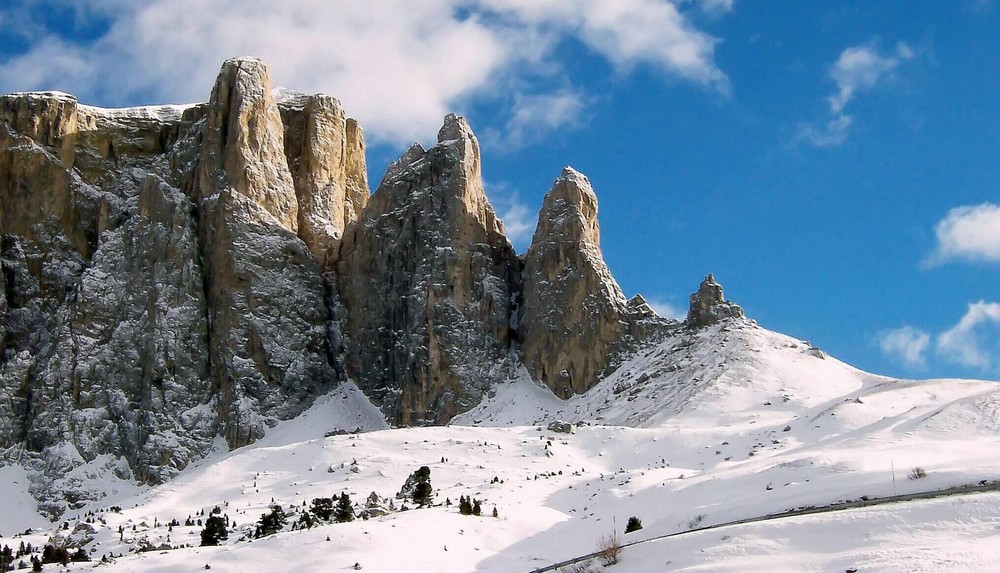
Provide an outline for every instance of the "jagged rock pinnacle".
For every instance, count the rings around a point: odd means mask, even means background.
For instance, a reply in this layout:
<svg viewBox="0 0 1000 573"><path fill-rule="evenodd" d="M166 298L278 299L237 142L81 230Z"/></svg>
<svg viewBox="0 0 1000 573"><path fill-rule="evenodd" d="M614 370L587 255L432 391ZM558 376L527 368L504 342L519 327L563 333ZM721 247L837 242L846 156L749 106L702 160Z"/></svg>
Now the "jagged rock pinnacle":
<svg viewBox="0 0 1000 573"><path fill-rule="evenodd" d="M204 198L228 191L245 196L265 212L270 214L284 228L296 233L298 225L298 209L294 184L286 162L283 145L284 131L278 107L271 94L270 78L266 64L257 58L235 58L226 61L221 68L208 105L208 115L201 148L199 185L200 197Z"/></svg>
<svg viewBox="0 0 1000 573"><path fill-rule="evenodd" d="M597 218L597 199L588 179L573 168L566 167L544 199L537 226L525 259L524 281L524 309L520 323L521 351L525 364L534 375L563 397L586 391L598 381L598 376L609 364L613 348L624 332L627 304L623 293L604 262L600 249L600 233Z"/></svg>
<svg viewBox="0 0 1000 573"><path fill-rule="evenodd" d="M439 143L427 151L415 144L389 168L359 221L348 227L341 242L336 267L339 291L345 312L344 335L351 343L346 350L347 371L396 424L442 423L478 402L495 377L495 364L505 356L512 337L510 318L519 276L519 262L482 188L478 142L465 119L449 114L439 134Z"/></svg>
<svg viewBox="0 0 1000 573"><path fill-rule="evenodd" d="M728 318L738 318L744 316L744 311L740 306L725 300L722 286L716 282L713 274L709 273L700 285L698 291L690 294L690 305L686 322L690 327L707 326Z"/></svg>

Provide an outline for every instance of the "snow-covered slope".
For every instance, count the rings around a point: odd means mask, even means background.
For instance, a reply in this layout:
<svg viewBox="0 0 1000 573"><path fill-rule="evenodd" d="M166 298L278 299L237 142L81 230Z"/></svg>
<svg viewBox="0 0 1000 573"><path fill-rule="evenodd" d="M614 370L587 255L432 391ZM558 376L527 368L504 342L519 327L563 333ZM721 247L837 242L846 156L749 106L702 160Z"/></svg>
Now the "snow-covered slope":
<svg viewBox="0 0 1000 573"><path fill-rule="evenodd" d="M121 512L94 507L94 540L86 546L93 556L126 554L101 568L113 571L189 571L208 564L216 571L345 570L357 563L366 571L527 571L589 552L634 514L645 527L622 538L627 542L798 508L1000 480L1000 384L959 380L899 381L862 373L801 342L738 320L691 333L679 333L640 351L591 392L563 403L522 376L503 386L457 426L386 430L379 414L353 386L319 402L303 416L281 424L255 445L230 452L220 451L163 486L122 495L105 505L121 505ZM901 503L710 530L626 548L613 571L863 570L868 571L996 570L1000 556L1000 493ZM382 517L250 539L256 522L272 503L282 505L293 523L313 498L347 494L362 507L371 493L391 500L411 472L424 465L430 467L435 506L398 512L405 500L393 499L396 510ZM201 527L182 524L217 506L236 524L222 547L165 548L198 544ZM40 524L28 514L3 528L3 544L45 543L52 531L42 530L17 539L12 532ZM1 474L11 509L24 512L23 475L9 469ZM483 501L483 517L460 516L456 503L463 494ZM591 422L568 434L547 430L547 423L556 419ZM374 430L336 436L336 428ZM70 517L68 533L87 515ZM143 545L164 550L131 553Z"/></svg>

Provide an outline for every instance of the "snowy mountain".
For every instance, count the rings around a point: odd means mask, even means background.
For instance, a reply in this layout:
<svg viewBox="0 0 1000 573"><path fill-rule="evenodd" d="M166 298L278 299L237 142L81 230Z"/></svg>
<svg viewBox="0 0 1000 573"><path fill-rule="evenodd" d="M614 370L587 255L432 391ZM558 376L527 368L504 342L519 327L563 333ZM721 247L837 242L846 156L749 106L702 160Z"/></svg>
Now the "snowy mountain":
<svg viewBox="0 0 1000 573"><path fill-rule="evenodd" d="M983 484L992 489L1000 478L1000 387L996 383L954 380L904 381L865 374L802 342L765 330L741 318L696 331L681 331L643 348L588 393L563 401L522 373L500 386L482 404L445 427L386 429L380 412L351 384L317 402L304 415L280 424L255 444L229 452L224 446L162 486L144 487L103 476L95 480L110 491L107 499L67 516L70 533L94 510L93 539L86 546L93 558L114 554L106 569L183 571L209 564L213 570L340 570L358 563L367 571L529 571L595 551L613 531L626 543L801 508ZM872 571L993 570L1000 558L997 548L1000 494L986 491L704 530L628 547L611 571L865 570ZM43 545L59 529L34 516L23 472L5 468L6 514L21 516L5 527L3 543ZM361 513L372 493L396 506L383 517L290 530L314 498L336 496L346 491ZM199 547L201 525L167 527L171 520L204 519L217 506L236 523L220 547ZM395 497L412 471L427 465L434 490L433 506L421 508ZM284 532L254 540L256 523L276 503L290 515ZM461 516L456 503L462 495L481 500L484 517ZM579 423L570 434L548 428L557 418ZM624 535L622 529L630 516L640 517L644 529ZM10 534L30 526L39 530L14 538ZM338 428L362 429L360 433L335 434Z"/></svg>
<svg viewBox="0 0 1000 573"><path fill-rule="evenodd" d="M265 64L248 57L225 62L208 103L118 110L89 107L60 92L0 96L0 485L0 545L11 546L13 563L77 556L70 569L186 571L208 565L217 570L486 571L662 571L999 569L1000 385L987 381L890 379L856 370L806 342L760 328L709 275L696 290L685 322L658 317L639 295L627 301L601 256L596 194L584 174L565 167L546 196L529 252L517 257L482 188L479 143L465 119L450 114L430 150L416 144L389 166L375 194L368 193L362 130L331 97L271 89ZM593 553L613 535L624 545L619 565ZM624 534L630 517L641 519L642 529Z"/></svg>

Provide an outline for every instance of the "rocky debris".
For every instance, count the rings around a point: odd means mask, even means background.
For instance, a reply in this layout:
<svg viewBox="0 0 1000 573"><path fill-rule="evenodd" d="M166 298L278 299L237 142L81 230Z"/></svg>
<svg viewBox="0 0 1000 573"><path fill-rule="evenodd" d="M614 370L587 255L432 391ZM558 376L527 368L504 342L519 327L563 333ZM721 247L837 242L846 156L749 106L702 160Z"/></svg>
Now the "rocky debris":
<svg viewBox="0 0 1000 573"><path fill-rule="evenodd" d="M326 287L317 261L295 233L298 226L296 196L283 147L284 129L263 62L253 59L238 59L225 62L212 93L201 147L198 186L201 250L207 291L209 334L209 359L220 402L218 406L228 443L235 448L259 439L266 428L303 411L316 396L329 390L337 377L330 362L327 335Z"/></svg>
<svg viewBox="0 0 1000 573"><path fill-rule="evenodd" d="M572 423L556 420L548 423L547 430L552 432L570 434L574 433L574 427Z"/></svg>
<svg viewBox="0 0 1000 573"><path fill-rule="evenodd" d="M544 198L537 226L525 258L524 279L524 308L519 322L522 358L531 373L563 398L584 392L598 382L601 374L610 363L614 349L628 328L625 322L628 313L626 299L605 263L600 250L600 235L597 217L597 199L588 178L568 166Z"/></svg>
<svg viewBox="0 0 1000 573"><path fill-rule="evenodd" d="M297 95L280 101L279 106L285 130L285 153L295 186L298 208L298 233L323 268L327 267L335 252L337 243L347 225L355 221L368 202L370 194L368 186L363 133L356 120L347 118L338 100L325 95Z"/></svg>
<svg viewBox="0 0 1000 573"><path fill-rule="evenodd" d="M478 403L492 382L499 378L498 365L506 358L513 335L510 319L518 292L520 264L482 188L478 142L465 119L449 114L438 135L438 144L427 151L415 144L389 168L360 219L348 227L340 243L336 272L345 314L342 323L348 372L371 399L397 424L441 424Z"/></svg>
<svg viewBox="0 0 1000 573"><path fill-rule="evenodd" d="M729 318L744 318L744 311L740 306L725 300L722 286L714 280L714 276L710 273L702 282L698 290L690 295L690 306L686 321L687 325L691 327L707 326Z"/></svg>

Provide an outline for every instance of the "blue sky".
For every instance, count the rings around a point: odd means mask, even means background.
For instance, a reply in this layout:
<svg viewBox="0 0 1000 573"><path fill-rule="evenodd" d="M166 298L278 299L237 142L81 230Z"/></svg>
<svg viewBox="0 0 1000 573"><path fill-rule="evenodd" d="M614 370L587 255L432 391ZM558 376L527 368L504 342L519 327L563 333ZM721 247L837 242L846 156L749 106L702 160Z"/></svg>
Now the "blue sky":
<svg viewBox="0 0 1000 573"><path fill-rule="evenodd" d="M223 58L256 54L270 63L274 85L337 96L366 129L372 185L411 141L432 142L445 112L465 113L481 139L486 187L520 251L527 247L542 197L565 164L588 174L599 197L603 251L626 294L642 293L669 312L684 311L687 296L710 271L762 326L810 340L835 356L866 370L899 376L1000 378L1000 4L986 0L927 1L567 0L425 0L421 2L153 0L139 4L122 0L13 0L0 6L0 92L54 88L76 94L86 104L116 106L205 100Z"/></svg>

